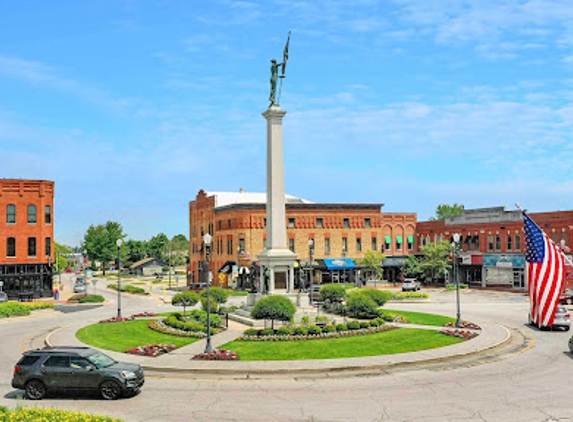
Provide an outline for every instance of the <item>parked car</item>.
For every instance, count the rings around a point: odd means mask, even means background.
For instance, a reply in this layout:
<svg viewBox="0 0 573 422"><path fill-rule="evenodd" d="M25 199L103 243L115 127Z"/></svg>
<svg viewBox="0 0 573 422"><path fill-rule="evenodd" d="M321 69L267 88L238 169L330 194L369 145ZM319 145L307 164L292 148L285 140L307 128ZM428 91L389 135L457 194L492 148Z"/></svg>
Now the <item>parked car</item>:
<svg viewBox="0 0 573 422"><path fill-rule="evenodd" d="M421 283L415 278L405 278L403 283L402 286L402 290L403 292L408 291L416 291L420 290L421 286Z"/></svg>
<svg viewBox="0 0 573 422"><path fill-rule="evenodd" d="M98 350L88 347L56 347L40 349L25 352L14 368L13 378L11 384L13 388L24 389L28 400L39 400L49 393L61 391L90 391L99 392L102 398L109 400L113 400L122 396L138 394L144 383L144 372L139 364L118 362Z"/></svg>
<svg viewBox="0 0 573 422"><path fill-rule="evenodd" d="M8 300L7 294L4 292L0 292L0 303L7 302Z"/></svg>
<svg viewBox="0 0 573 422"><path fill-rule="evenodd" d="M559 303L565 305L569 305L573 304L573 290L567 290L560 296L560 300Z"/></svg>
<svg viewBox="0 0 573 422"><path fill-rule="evenodd" d="M83 283L75 283L74 286L74 293L86 293L86 285Z"/></svg>
<svg viewBox="0 0 573 422"><path fill-rule="evenodd" d="M557 311L555 316L554 321L552 326L538 326L538 329L547 329L562 328L566 331L570 331L570 314L567 308L561 305L557 307ZM532 319L531 315L529 315L529 324L532 325L537 326Z"/></svg>

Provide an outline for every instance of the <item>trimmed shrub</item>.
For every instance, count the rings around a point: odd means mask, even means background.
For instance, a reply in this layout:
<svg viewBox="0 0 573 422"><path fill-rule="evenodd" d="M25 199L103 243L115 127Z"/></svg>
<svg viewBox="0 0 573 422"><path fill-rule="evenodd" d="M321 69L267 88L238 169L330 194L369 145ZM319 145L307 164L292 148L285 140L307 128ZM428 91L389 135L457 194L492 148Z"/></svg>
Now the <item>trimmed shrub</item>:
<svg viewBox="0 0 573 422"><path fill-rule="evenodd" d="M370 321L369 324L370 327L378 327L380 325L378 319L374 319Z"/></svg>
<svg viewBox="0 0 573 422"><path fill-rule="evenodd" d="M371 298L369 294L365 293L367 291L361 291L351 295L347 300L346 304L348 315L356 318L367 319L373 318L378 316L376 302Z"/></svg>
<svg viewBox="0 0 573 422"><path fill-rule="evenodd" d="M308 333L307 329L303 326L298 326L293 329L293 334L298 335L307 335Z"/></svg>
<svg viewBox="0 0 573 422"><path fill-rule="evenodd" d="M301 325L306 326L306 327L310 325L310 316L306 315L304 315L301 319Z"/></svg>
<svg viewBox="0 0 573 422"><path fill-rule="evenodd" d="M193 306L199 301L199 296L195 292L187 290L174 295L171 301L172 305L177 306L182 306L184 313L187 307Z"/></svg>
<svg viewBox="0 0 573 422"><path fill-rule="evenodd" d="M210 312L213 313L218 313L219 311L219 303L215 298L211 297L210 298ZM201 304L202 308L206 313L207 309L207 298L205 297L201 297Z"/></svg>
<svg viewBox="0 0 573 422"><path fill-rule="evenodd" d="M322 285L319 291L322 299L326 302L327 301L332 303L341 302L344 300L346 294L346 290L344 286L340 284L326 284Z"/></svg>
<svg viewBox="0 0 573 422"><path fill-rule="evenodd" d="M368 321L363 321L359 322L359 324L361 329L368 328L370 327L370 322Z"/></svg>
<svg viewBox="0 0 573 422"><path fill-rule="evenodd" d="M336 330L335 326L331 324L328 324L322 328L322 332L326 333L335 332Z"/></svg>
<svg viewBox="0 0 573 422"><path fill-rule="evenodd" d="M258 335L258 331L257 329L249 328L251 329L246 329L243 334L245 336L256 336Z"/></svg>
<svg viewBox="0 0 573 422"><path fill-rule="evenodd" d="M276 334L279 335L283 336L286 335L292 335L292 331L289 327L283 326L282 326L278 328Z"/></svg>
<svg viewBox="0 0 573 422"><path fill-rule="evenodd" d="M315 322L318 323L328 323L329 321L329 317L321 315L317 315L315 318Z"/></svg>
<svg viewBox="0 0 573 422"><path fill-rule="evenodd" d="M81 298L77 301L80 303L101 303L105 301L105 299L103 296L99 295L88 295Z"/></svg>
<svg viewBox="0 0 573 422"><path fill-rule="evenodd" d="M268 328L260 330L258 335L261 336L270 336L275 334L275 333L274 329Z"/></svg>
<svg viewBox="0 0 573 422"><path fill-rule="evenodd" d="M313 335L321 334L322 333L322 329L316 325L310 325L307 330L308 330L308 334Z"/></svg>
<svg viewBox="0 0 573 422"><path fill-rule="evenodd" d="M446 285L446 290L450 291L455 290L456 290L456 284L454 283L450 283ZM459 283L459 288L462 289L467 289L468 287L468 285L467 284Z"/></svg>
<svg viewBox="0 0 573 422"><path fill-rule="evenodd" d="M227 290L220 287L210 287L209 289L210 297L214 299L218 304L222 304L226 302L230 294L231 293ZM206 298L207 294L207 290L203 289L200 294L201 298Z"/></svg>
<svg viewBox="0 0 573 422"><path fill-rule="evenodd" d="M347 325L343 323L340 323L335 326L337 332L347 331L348 330L348 326Z"/></svg>
<svg viewBox="0 0 573 422"><path fill-rule="evenodd" d="M1 304L0 305L0 318L15 316L25 316L31 314L31 308L21 303L17 302L6 302Z"/></svg>
<svg viewBox="0 0 573 422"><path fill-rule="evenodd" d="M55 308L55 306L53 302L35 301L37 302L22 302L22 304L28 307L31 311L43 309L51 309Z"/></svg>
<svg viewBox="0 0 573 422"><path fill-rule="evenodd" d="M275 295L264 297L257 302L251 311L251 316L256 319L269 319L272 321L272 325L274 328L274 320L277 320L287 322L292 319L296 311L296 306L286 297Z"/></svg>
<svg viewBox="0 0 573 422"><path fill-rule="evenodd" d="M427 293L419 292L399 292L394 294L394 300L411 299L426 299L430 297L431 296Z"/></svg>
<svg viewBox="0 0 573 422"><path fill-rule="evenodd" d="M360 291L365 294L366 294L375 302L378 307L382 306L389 300L393 299L394 295L391 291L384 290L370 289L365 289Z"/></svg>
<svg viewBox="0 0 573 422"><path fill-rule="evenodd" d="M347 324L348 331L349 330L358 330L360 328L360 324L356 321L349 321Z"/></svg>

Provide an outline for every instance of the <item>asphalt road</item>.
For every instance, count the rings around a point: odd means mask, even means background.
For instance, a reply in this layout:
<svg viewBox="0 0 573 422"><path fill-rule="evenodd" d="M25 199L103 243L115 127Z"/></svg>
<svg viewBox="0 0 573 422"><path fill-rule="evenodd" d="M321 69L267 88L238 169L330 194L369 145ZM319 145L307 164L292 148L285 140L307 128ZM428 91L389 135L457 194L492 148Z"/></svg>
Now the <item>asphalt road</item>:
<svg viewBox="0 0 573 422"><path fill-rule="evenodd" d="M106 307L77 312L0 322L1 341L0 348L0 404L13 408L18 405L52 407L103 414L131 421L416 421L474 421L573 422L573 386L568 380L573 368L573 360L567 348L569 332L540 331L526 325L528 304L525 295L485 292L463 292L461 296L462 318L476 322L495 322L520 332L529 339L528 346L516 352L506 353L498 359L486 363L470 362L466 365L420 367L412 370L367 376L323 379L209 380L186 379L183 375L162 376L148 374L142 393L132 398L106 402L95 397L69 398L49 398L37 403L18 399L18 392L10 387L12 369L27 341L48 329L83 318L87 324L116 314L116 305L113 292L102 292L113 301ZM433 303L403 304L386 304L387 308L424 311L456 316L455 292L435 292L431 293ZM161 304L157 297L143 298L124 295L121 305L125 315L142 311L160 311L171 306Z"/></svg>

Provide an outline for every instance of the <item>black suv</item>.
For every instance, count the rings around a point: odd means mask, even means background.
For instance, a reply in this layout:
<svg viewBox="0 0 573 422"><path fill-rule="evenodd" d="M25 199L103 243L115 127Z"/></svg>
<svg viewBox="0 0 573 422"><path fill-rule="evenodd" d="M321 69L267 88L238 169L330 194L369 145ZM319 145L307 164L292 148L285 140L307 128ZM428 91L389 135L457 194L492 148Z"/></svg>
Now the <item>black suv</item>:
<svg viewBox="0 0 573 422"><path fill-rule="evenodd" d="M63 391L98 391L104 399L113 400L123 395L136 395L144 383L144 372L139 364L118 362L97 350L89 347L46 347L46 348L25 352L14 368L12 383L12 388L24 389L28 399L35 400L41 400L48 392Z"/></svg>

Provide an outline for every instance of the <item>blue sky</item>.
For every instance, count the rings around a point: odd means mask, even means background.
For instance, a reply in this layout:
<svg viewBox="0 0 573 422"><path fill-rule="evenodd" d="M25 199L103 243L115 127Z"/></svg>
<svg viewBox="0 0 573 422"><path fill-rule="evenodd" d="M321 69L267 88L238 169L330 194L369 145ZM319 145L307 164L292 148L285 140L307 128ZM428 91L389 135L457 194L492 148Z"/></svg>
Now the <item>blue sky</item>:
<svg viewBox="0 0 573 422"><path fill-rule="evenodd" d="M268 106L270 58L281 59L288 30L292 31L289 59L280 104L287 113L283 123L286 192L316 202L349 203L384 203L385 212L417 212L419 221L430 218L439 204L463 203L468 208L502 206L513 210L515 202L533 212L573 209L572 157L573 153L573 3L569 0L542 1L532 0L394 0L150 1L52 1L48 3L0 0L0 178L46 179L56 181L56 241L77 246L90 224L119 221L129 238L143 240L162 232L170 236L188 232L188 204L200 190L265 192L266 126L261 114Z"/></svg>

